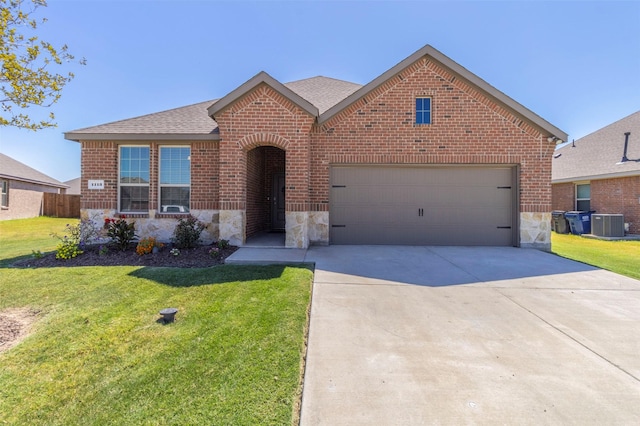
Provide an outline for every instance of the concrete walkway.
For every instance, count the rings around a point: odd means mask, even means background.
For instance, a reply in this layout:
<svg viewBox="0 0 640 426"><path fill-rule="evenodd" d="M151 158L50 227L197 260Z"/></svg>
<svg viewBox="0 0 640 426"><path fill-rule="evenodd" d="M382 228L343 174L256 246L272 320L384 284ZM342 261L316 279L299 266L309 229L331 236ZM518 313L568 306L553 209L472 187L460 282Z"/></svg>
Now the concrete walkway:
<svg viewBox="0 0 640 426"><path fill-rule="evenodd" d="M307 252L306 249L270 248L255 247L242 247L225 259L225 264L247 265L254 264L260 265L275 264L289 264L304 263Z"/></svg>
<svg viewBox="0 0 640 426"><path fill-rule="evenodd" d="M304 260L316 263L308 350L300 425L545 424L640 424L640 282L539 251L511 248L329 246L309 248Z"/></svg>

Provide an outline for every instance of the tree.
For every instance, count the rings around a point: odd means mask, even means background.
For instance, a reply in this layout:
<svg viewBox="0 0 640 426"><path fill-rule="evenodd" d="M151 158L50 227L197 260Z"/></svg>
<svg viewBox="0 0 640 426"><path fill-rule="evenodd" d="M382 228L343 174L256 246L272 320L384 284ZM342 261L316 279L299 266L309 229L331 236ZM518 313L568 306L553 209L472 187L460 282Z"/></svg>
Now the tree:
<svg viewBox="0 0 640 426"><path fill-rule="evenodd" d="M69 53L66 45L56 49L51 43L39 40L35 33L39 25L47 22L46 18L38 21L31 16L41 6L47 7L46 0L0 0L0 60L1 64L0 87L0 103L2 107L0 114L0 125L36 130L56 126L54 113L50 111L48 119L35 120L23 111L32 106L49 107L58 101L64 86L74 78L74 73L59 74L50 69L75 60L74 56ZM84 65L85 59L77 61Z"/></svg>

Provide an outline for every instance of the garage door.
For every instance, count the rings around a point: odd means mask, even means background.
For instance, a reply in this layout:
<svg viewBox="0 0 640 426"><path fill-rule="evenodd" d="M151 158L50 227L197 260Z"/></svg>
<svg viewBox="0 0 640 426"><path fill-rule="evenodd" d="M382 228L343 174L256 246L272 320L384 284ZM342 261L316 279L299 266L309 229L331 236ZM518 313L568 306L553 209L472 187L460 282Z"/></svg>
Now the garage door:
<svg viewBox="0 0 640 426"><path fill-rule="evenodd" d="M471 167L333 166L331 170L330 211L330 243L335 244L373 244L507 246L515 245L516 240L514 167Z"/></svg>

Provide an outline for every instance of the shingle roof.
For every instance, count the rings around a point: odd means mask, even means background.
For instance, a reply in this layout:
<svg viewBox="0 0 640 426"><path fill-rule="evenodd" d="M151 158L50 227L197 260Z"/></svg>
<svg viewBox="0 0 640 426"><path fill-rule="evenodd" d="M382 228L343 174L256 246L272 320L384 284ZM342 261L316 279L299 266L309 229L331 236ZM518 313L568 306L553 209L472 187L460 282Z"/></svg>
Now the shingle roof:
<svg viewBox="0 0 640 426"><path fill-rule="evenodd" d="M124 140L133 138L138 139L172 139L209 140L218 138L218 124L207 115L207 108L218 100L211 100L195 104L159 112L91 127L80 129L65 133L65 138L72 140L95 140L99 139Z"/></svg>
<svg viewBox="0 0 640 426"><path fill-rule="evenodd" d="M427 56L437 61L521 117L539 128L543 133L563 139L567 138L566 133L554 126L473 74L432 47L428 44L364 86L357 84L325 77L315 77L283 84L264 72L259 73L231 92L220 99L134 118L73 131L65 133L65 138L72 140L219 140L218 126L212 117L260 84L267 84L310 114L317 117L319 123L323 123L372 91L420 59Z"/></svg>
<svg viewBox="0 0 640 426"><path fill-rule="evenodd" d="M555 151L552 166L552 182L556 183L640 175L640 110L597 131L575 141L573 145L568 144ZM624 132L630 132L628 143L627 157L629 161L620 163L623 156L625 137Z"/></svg>
<svg viewBox="0 0 640 426"><path fill-rule="evenodd" d="M319 76L283 84L315 106L316 106L321 114L347 97L362 87L362 85L346 81L320 76Z"/></svg>
<svg viewBox="0 0 640 426"><path fill-rule="evenodd" d="M215 106L220 99L216 99L187 106L95 126L75 130L65 133L65 138L72 140L95 140L99 139L120 140L170 139L209 140L218 140L218 125L209 115L207 109ZM284 87L315 107L321 113L342 100L361 87L361 85L349 82L326 77L319 76L283 84ZM267 74L262 72L255 77Z"/></svg>
<svg viewBox="0 0 640 426"><path fill-rule="evenodd" d="M14 159L4 154L0 153L0 177L3 178L51 186L59 188L67 188L68 186L57 180Z"/></svg>

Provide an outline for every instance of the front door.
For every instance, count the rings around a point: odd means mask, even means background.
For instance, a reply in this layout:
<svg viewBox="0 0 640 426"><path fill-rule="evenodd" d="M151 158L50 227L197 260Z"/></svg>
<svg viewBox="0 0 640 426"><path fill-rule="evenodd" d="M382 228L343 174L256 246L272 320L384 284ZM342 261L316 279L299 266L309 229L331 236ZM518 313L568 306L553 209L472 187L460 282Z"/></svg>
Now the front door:
<svg viewBox="0 0 640 426"><path fill-rule="evenodd" d="M272 204L271 213L271 226L272 230L285 230L285 175L281 173L277 173L273 175L272 195L271 200Z"/></svg>

